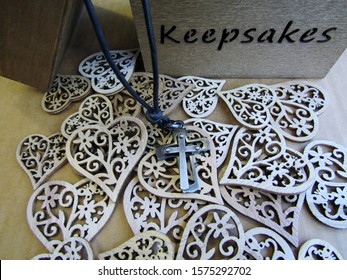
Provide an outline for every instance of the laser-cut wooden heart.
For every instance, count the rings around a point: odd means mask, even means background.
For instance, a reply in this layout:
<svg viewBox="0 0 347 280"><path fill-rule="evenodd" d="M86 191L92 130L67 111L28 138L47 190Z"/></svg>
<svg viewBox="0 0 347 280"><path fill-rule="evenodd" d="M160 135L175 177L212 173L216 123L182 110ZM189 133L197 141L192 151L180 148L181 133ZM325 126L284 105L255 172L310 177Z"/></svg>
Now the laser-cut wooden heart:
<svg viewBox="0 0 347 280"><path fill-rule="evenodd" d="M237 259L241 256L244 249L245 240L243 228L237 216L231 210L226 207L218 205L209 205L202 208L191 217L185 228L178 251L176 259L181 260L188 260L229 259Z"/></svg>
<svg viewBox="0 0 347 280"><path fill-rule="evenodd" d="M108 220L114 209L115 205L106 194L99 186L87 179L84 179L74 185L63 181L54 181L48 182L36 189L29 200L27 208L27 218L29 226L35 235L50 252L53 252L60 243L76 236L83 238L89 241L95 236Z"/></svg>
<svg viewBox="0 0 347 280"><path fill-rule="evenodd" d="M230 111L237 121L241 123L244 126L253 129L259 129L265 127L270 121L270 116L269 109L274 103L276 99L275 96L275 92L271 88L261 84L252 84L231 90L225 91L221 91L217 93L227 105Z"/></svg>
<svg viewBox="0 0 347 280"><path fill-rule="evenodd" d="M162 233L169 237L174 242L179 242L182 237L183 231L190 217L202 207L207 205L207 202L195 199L178 199L174 198L170 199L157 196L146 190L139 182L138 178L134 178L125 189L123 200L124 211L129 224L134 234L138 234L150 230L154 230Z"/></svg>
<svg viewBox="0 0 347 280"><path fill-rule="evenodd" d="M265 225L278 233L285 238L295 246L298 247L299 224L299 220L301 211L305 197L305 192L297 195L279 195L256 190L252 188L233 185L231 186L221 185L221 193L224 201L234 209L246 216L255 220Z"/></svg>
<svg viewBox="0 0 347 280"><path fill-rule="evenodd" d="M244 249L243 259L264 260L295 260L294 255L290 247L284 239L275 232L269 229L259 227L248 230L245 234L246 245Z"/></svg>
<svg viewBox="0 0 347 280"><path fill-rule="evenodd" d="M83 60L80 64L78 69L81 75L85 77L90 78L92 87L95 92L107 95L112 95L123 89L123 85L116 76L112 69L110 67L107 61L102 52L98 52L89 56ZM129 81L134 70L135 64L140 51L137 50L122 50L118 51L110 51L113 60L120 70L126 80Z"/></svg>
<svg viewBox="0 0 347 280"><path fill-rule="evenodd" d="M212 121L204 119L192 118L194 119L189 119L185 121L185 124L198 127L202 129L207 132L210 136L213 142L216 149L216 157L217 155L216 164L217 168L221 166L224 162L228 154L231 141L237 130L240 127L236 125L230 125L219 123Z"/></svg>
<svg viewBox="0 0 347 280"><path fill-rule="evenodd" d="M16 157L19 164L29 177L32 185L34 189L38 188L43 183L66 162L66 151L65 153L66 139L61 134L57 133L47 137L46 136L37 134L31 135L23 139L17 148Z"/></svg>
<svg viewBox="0 0 347 280"><path fill-rule="evenodd" d="M109 195L112 201L116 201L119 193L123 186L127 177L142 156L146 146L147 140L147 133L145 125L139 119L128 116L124 116L116 119L107 126L93 125L89 125L80 128L71 135L67 142L67 157L70 163L77 171L96 183Z"/></svg>
<svg viewBox="0 0 347 280"><path fill-rule="evenodd" d="M281 194L296 194L304 192L312 185L314 178L313 166L302 154L292 149L287 148L284 140L280 133L270 126L257 131L243 128L238 131L235 136L231 146L231 154L229 163L220 180L220 184L225 185L246 186L269 192Z"/></svg>
<svg viewBox="0 0 347 280"><path fill-rule="evenodd" d="M216 157L216 153L212 141L207 133L200 129L195 127L187 127L189 139L195 139L203 137L207 138L210 144L210 151L208 151L203 154L195 154L196 167L199 183L201 187L201 191L194 193L183 193L180 187L180 178L177 158L162 160L158 160L155 151L151 151L143 157L138 166L138 176L141 183L148 191L158 196L169 198L190 199L197 199L211 202L219 204L223 204L220 192L217 178Z"/></svg>
<svg viewBox="0 0 347 280"><path fill-rule="evenodd" d="M335 228L346 229L347 227L347 148L330 141L323 141L319 140L309 143L304 151L305 157L313 164L316 177L316 179L312 187L307 191L306 198L307 203L311 212L318 220L327 225Z"/></svg>
<svg viewBox="0 0 347 280"><path fill-rule="evenodd" d="M329 104L329 95L326 90L314 84L309 83L305 81L292 81L288 82L269 86L276 91L276 94L278 99L297 104L299 104L315 112L316 115L319 115L324 112L327 108Z"/></svg>
<svg viewBox="0 0 347 280"><path fill-rule="evenodd" d="M47 253L38 255L33 258L33 260L93 260L93 253L89 243L85 240L79 237L72 237L68 239L57 244L56 248L54 249L52 253Z"/></svg>
<svg viewBox="0 0 347 280"><path fill-rule="evenodd" d="M91 91L91 87L90 80L82 76L76 75L70 75L72 76L64 75L57 75L53 81L48 91L44 95L41 103L43 110L51 114L55 114L59 113L68 107L71 102L80 100L88 95Z"/></svg>
<svg viewBox="0 0 347 280"><path fill-rule="evenodd" d="M300 260L343 260L342 256L335 247L328 242L320 239L313 239L306 241L300 248L298 258Z"/></svg>
<svg viewBox="0 0 347 280"><path fill-rule="evenodd" d="M184 110L190 117L195 118L202 118L206 117L212 113L215 109L218 103L218 95L215 93L221 91L222 88L226 81L227 80L218 80L208 79L200 77L190 76L179 77L178 80L191 84L195 86L183 99L183 106Z"/></svg>
<svg viewBox="0 0 347 280"><path fill-rule="evenodd" d="M173 111L181 102L184 97L194 86L190 84L188 84L166 75L159 75L159 90L158 94L159 106L164 115L167 115ZM153 73L137 72L133 74L133 75L130 81L131 85L150 106L153 106Z"/></svg>
<svg viewBox="0 0 347 280"><path fill-rule="evenodd" d="M156 231L147 231L137 235L133 237L116 248L98 255L99 259L104 260L174 260L174 247L169 238L163 234Z"/></svg>

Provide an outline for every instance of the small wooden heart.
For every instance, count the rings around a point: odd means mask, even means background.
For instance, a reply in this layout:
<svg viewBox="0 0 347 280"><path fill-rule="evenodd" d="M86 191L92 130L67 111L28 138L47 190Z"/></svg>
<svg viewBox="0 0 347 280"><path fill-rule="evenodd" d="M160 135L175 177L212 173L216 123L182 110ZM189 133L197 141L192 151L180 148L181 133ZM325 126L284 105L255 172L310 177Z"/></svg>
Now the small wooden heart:
<svg viewBox="0 0 347 280"><path fill-rule="evenodd" d="M41 103L43 110L51 114L55 114L59 113L69 106L71 102L79 100L90 94L91 90L90 80L84 77L77 75L73 75L69 76L65 75L57 75L53 81L51 86L49 90L45 93Z"/></svg>
<svg viewBox="0 0 347 280"><path fill-rule="evenodd" d="M89 243L85 240L79 237L72 237L68 239L57 244L55 248L52 253L47 253L38 255L33 258L33 260L93 260L93 253Z"/></svg>
<svg viewBox="0 0 347 280"><path fill-rule="evenodd" d="M187 127L189 140L205 137L207 138L210 144L210 151L200 154L195 155L196 163L196 169L201 191L194 193L183 193L180 187L179 163L177 158L162 160L158 160L155 150L151 151L143 157L138 166L138 176L141 183L148 191L158 196L169 198L186 199L195 199L207 201L220 204L223 204L218 183L216 163L216 153L212 141L207 133L196 127Z"/></svg>
<svg viewBox="0 0 347 280"><path fill-rule="evenodd" d="M335 247L328 242L320 239L313 239L306 241L300 248L298 258L300 260L343 260L342 256Z"/></svg>
<svg viewBox="0 0 347 280"><path fill-rule="evenodd" d="M163 234L159 232L155 231L147 231L137 235L133 237L116 248L98 255L100 260L174 260L174 247L169 238Z"/></svg>
<svg viewBox="0 0 347 280"><path fill-rule="evenodd" d="M123 89L123 85L117 77L109 65L103 53L99 52L89 56L82 61L79 66L79 71L81 75L90 79L92 87L95 92L107 95L112 95L118 92ZM118 67L128 82L134 70L136 61L139 54L139 50L121 50L119 51L110 51L113 60Z"/></svg>
<svg viewBox="0 0 347 280"><path fill-rule="evenodd" d="M137 163L142 156L147 143L147 133L145 125L139 119L128 116L124 116L116 119L107 126L93 125L89 125L80 128L72 134L67 143L67 157L70 163L77 171L96 183L111 197L112 201L116 201L119 193L124 185L126 179Z"/></svg>
<svg viewBox="0 0 347 280"><path fill-rule="evenodd" d="M43 183L59 168L66 162L66 151L65 153L66 139L60 134L54 134L49 137L43 136L45 135L33 134L23 139L17 148L16 157L19 164L29 177L34 189L38 188Z"/></svg>
<svg viewBox="0 0 347 280"><path fill-rule="evenodd" d="M27 212L27 219L30 227L36 236L51 253L61 242L66 241L73 237L77 236L85 239L89 241L95 236L108 220L115 207L115 203L112 202L107 195L99 186L87 179L84 179L74 185L67 182L61 181L56 181L48 182L35 190L28 203Z"/></svg>
<svg viewBox="0 0 347 280"><path fill-rule="evenodd" d="M176 259L181 260L200 260L219 259L237 259L241 256L244 249L245 239L243 228L240 221L234 213L226 207L218 205L209 205L202 208L191 217L187 224L183 234L181 243L180 243Z"/></svg>

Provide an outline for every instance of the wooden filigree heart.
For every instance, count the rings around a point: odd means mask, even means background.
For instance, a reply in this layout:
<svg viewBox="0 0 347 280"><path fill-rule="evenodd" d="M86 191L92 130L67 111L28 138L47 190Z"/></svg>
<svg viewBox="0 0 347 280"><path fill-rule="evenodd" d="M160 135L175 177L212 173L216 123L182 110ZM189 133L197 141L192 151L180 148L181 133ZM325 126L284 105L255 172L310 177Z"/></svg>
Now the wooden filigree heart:
<svg viewBox="0 0 347 280"><path fill-rule="evenodd" d="M197 199L220 204L223 204L220 192L217 178L216 157L216 153L212 141L207 133L200 129L195 127L187 127L189 140L205 137L207 138L210 144L210 150L202 154L196 154L195 157L197 174L201 191L194 193L183 193L180 187L179 163L177 158L168 159L159 161L156 155L156 151L153 150L143 157L138 166L138 176L141 183L148 191L158 196L169 198L190 199Z"/></svg>
<svg viewBox="0 0 347 280"><path fill-rule="evenodd" d="M163 234L156 231L146 231L135 236L130 239L116 248L98 255L99 259L104 260L174 260L174 247L169 238Z"/></svg>
<svg viewBox="0 0 347 280"><path fill-rule="evenodd" d="M311 212L318 220L327 225L335 228L346 229L347 227L347 148L329 141L314 141L307 145L304 151L305 157L313 164L316 177L315 181L312 187L307 191L306 198L307 203Z"/></svg>
<svg viewBox="0 0 347 280"><path fill-rule="evenodd" d="M258 84L251 84L235 89L226 91L222 91L217 93L222 99L226 103L235 119L239 122L244 126L253 129L259 129L265 127L270 121L270 114L268 108L274 104L275 100L275 92L270 88L264 85Z"/></svg>
<svg viewBox="0 0 347 280"><path fill-rule="evenodd" d="M41 103L43 110L51 114L55 114L59 113L69 106L72 101L76 101L81 99L88 95L91 91L91 87L90 80L84 77L77 75L73 75L69 76L65 75L57 75L53 81L49 90L45 93Z"/></svg>
<svg viewBox="0 0 347 280"><path fill-rule="evenodd" d="M322 113L327 109L329 102L329 95L326 90L316 85L311 84L306 82L296 81L290 81L290 82L269 86L276 91L277 98L282 101L290 102L294 104L299 104L315 112L316 115L320 115Z"/></svg>
<svg viewBox="0 0 347 280"><path fill-rule="evenodd" d="M85 77L90 78L92 87L95 92L107 95L112 95L123 89L123 85L116 76L112 69L110 67L107 61L102 52L98 52L89 56L83 60L80 64L78 69L81 75ZM113 60L120 70L120 71L128 82L134 70L135 64L140 51L136 50L122 50L120 51L110 51Z"/></svg>
<svg viewBox="0 0 347 280"><path fill-rule="evenodd" d="M323 240L317 239L313 239L306 241L300 248L298 258L300 260L343 260L343 258L341 254L337 251L337 249L328 242Z"/></svg>
<svg viewBox="0 0 347 280"><path fill-rule="evenodd" d="M235 134L239 126L235 125L231 125L223 124L208 120L202 119L195 118L191 119L185 120L185 124L201 128L209 134L213 142L216 149L216 157L217 155L216 164L217 168L221 166L224 162L228 154L231 141Z"/></svg>
<svg viewBox="0 0 347 280"><path fill-rule="evenodd" d="M231 155L229 163L220 180L220 184L227 185L246 186L269 192L281 194L296 194L304 192L312 185L314 178L313 166L302 154L292 149L286 147L283 137L273 127L269 126L258 131L243 128L238 131L233 141Z"/></svg>
<svg viewBox="0 0 347 280"><path fill-rule="evenodd" d="M254 228L250 230L245 233L245 237L246 245L244 249L243 257L244 259L263 260L295 260L294 255L290 247L284 239L275 232L266 228Z"/></svg>
<svg viewBox="0 0 347 280"><path fill-rule="evenodd" d="M166 75L159 75L159 106L164 115L171 113L180 103L184 97L194 86L190 84L183 82ZM153 106L153 73L136 72L138 73L134 73L130 81L131 85L149 105Z"/></svg>
<svg viewBox="0 0 347 280"><path fill-rule="evenodd" d="M198 77L192 76L185 76L178 79L179 80L191 84L195 86L183 99L183 107L185 112L190 116L194 118L202 118L206 117L212 113L216 107L218 103L218 95L215 93L221 91L222 88L226 81L224 80L215 80Z"/></svg>
<svg viewBox="0 0 347 280"><path fill-rule="evenodd" d="M126 179L141 157L145 149L147 141L147 133L145 125L139 119L128 116L124 116L116 119L107 126L90 125L80 128L72 134L67 143L67 157L71 165L79 172L96 183L111 197L112 201L116 201L119 193L124 185Z"/></svg>
<svg viewBox="0 0 347 280"><path fill-rule="evenodd" d="M170 199L157 196L147 191L139 182L138 178L134 178L129 184L125 190L123 200L124 211L129 224L134 234L151 230L159 231L169 237L172 241L177 242L181 240L184 228L190 217L202 207L207 205L207 202L195 199Z"/></svg>
<svg viewBox="0 0 347 280"><path fill-rule="evenodd" d="M222 259L237 259L241 256L244 249L245 240L243 228L237 216L229 209L223 206L217 205L209 205L202 208L191 217L184 231L177 255L176 259L181 260L186 260L190 259L195 260Z"/></svg>
<svg viewBox="0 0 347 280"><path fill-rule="evenodd" d="M87 179L84 179L74 185L67 182L61 181L56 181L48 182L35 190L29 201L27 209L27 219L30 227L35 235L50 252L53 252L60 243L76 236L83 238L89 241L95 236L108 220L114 209L115 205L106 194L99 186Z"/></svg>
<svg viewBox="0 0 347 280"><path fill-rule="evenodd" d="M265 225L274 230L293 244L294 246L298 247L299 220L301 211L305 197L305 192L297 195L279 195L256 190L248 187L232 186L223 185L221 188L221 193L223 198L227 204L244 215L257 221Z"/></svg>
<svg viewBox="0 0 347 280"><path fill-rule="evenodd" d="M93 260L93 253L89 243L85 240L79 237L72 237L64 241L58 243L52 253L41 254L34 257L33 260Z"/></svg>
<svg viewBox="0 0 347 280"><path fill-rule="evenodd" d="M23 139L17 148L16 157L19 164L29 177L34 189L38 188L43 183L59 168L66 162L66 151L65 153L66 139L60 134L54 134L49 137L37 134L33 134Z"/></svg>
<svg viewBox="0 0 347 280"><path fill-rule="evenodd" d="M71 115L63 121L61 128L61 132L65 138L69 138L73 132L75 132L79 128L89 125L95 124L100 125L107 125L113 121L114 117L114 112L112 104L110 100L106 97L100 94L96 94L89 97L84 100L81 104L78 112Z"/></svg>

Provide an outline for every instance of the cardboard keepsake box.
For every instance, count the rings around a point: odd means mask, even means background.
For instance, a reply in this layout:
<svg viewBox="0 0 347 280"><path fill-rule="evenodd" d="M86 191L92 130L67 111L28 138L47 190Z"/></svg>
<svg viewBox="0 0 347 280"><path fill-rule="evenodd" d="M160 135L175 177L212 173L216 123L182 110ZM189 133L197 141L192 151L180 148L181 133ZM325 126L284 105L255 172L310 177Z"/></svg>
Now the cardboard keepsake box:
<svg viewBox="0 0 347 280"><path fill-rule="evenodd" d="M83 6L83 1L79 0L37 0L33 1L23 0L0 0L0 75L35 87L45 91L54 77L73 29L81 11Z"/></svg>
<svg viewBox="0 0 347 280"><path fill-rule="evenodd" d="M166 0L151 0L150 3L158 51L160 72L173 76L192 75L211 77L248 78L317 78L324 77L346 48L347 40L347 0L299 0L295 1L279 0L260 1L246 0L182 0L178 1ZM150 53L141 2L137 0L130 0L146 71L151 71Z"/></svg>

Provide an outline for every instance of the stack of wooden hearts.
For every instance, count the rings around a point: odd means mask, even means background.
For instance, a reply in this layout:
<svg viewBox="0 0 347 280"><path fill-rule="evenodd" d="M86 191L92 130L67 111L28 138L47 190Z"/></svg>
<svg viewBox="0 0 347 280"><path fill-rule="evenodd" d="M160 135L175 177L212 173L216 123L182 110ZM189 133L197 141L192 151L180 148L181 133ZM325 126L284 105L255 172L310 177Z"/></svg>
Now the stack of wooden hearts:
<svg viewBox="0 0 347 280"><path fill-rule="evenodd" d="M326 241L314 239L304 243L295 257L292 247L299 247L299 219L305 199L313 215L326 225L337 228L346 228L347 188L347 149L332 142L313 140L319 128L319 115L327 108L328 96L324 90L315 85L302 82L293 82L269 86L260 84L253 84L230 90L224 89L226 81L187 76L178 78L160 75L159 100L163 114L169 116L180 105L191 118L185 120L189 141L205 136L210 143L210 150L195 156L196 167L201 190L195 193L183 193L180 188L180 178L177 158L158 160L155 150L156 146L173 142L171 133L147 122L142 108L124 88L109 67L101 52L85 58L79 66L80 76L57 76L50 90L43 97L42 108L49 113L55 114L64 110L70 102L83 99L78 111L69 116L61 125L61 132L50 136L29 135L18 145L17 160L30 178L34 191L27 206L27 220L33 232L48 251L33 258L40 259L96 259L90 242L110 218L119 200L123 201L125 214L134 235L129 241L105 252L96 252L99 259L334 259L342 258L335 248ZM112 51L112 57L128 81L146 101L151 102L153 88L153 76L149 73L134 72L138 50ZM61 181L49 181L50 176L68 162L82 178L77 184ZM209 120L222 100L230 110L226 123ZM244 215L264 225L245 231L241 222ZM309 142L304 151L298 151L288 146L288 141Z"/></svg>

